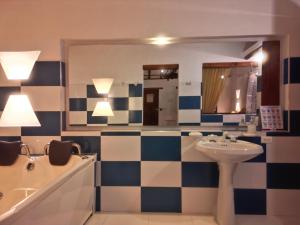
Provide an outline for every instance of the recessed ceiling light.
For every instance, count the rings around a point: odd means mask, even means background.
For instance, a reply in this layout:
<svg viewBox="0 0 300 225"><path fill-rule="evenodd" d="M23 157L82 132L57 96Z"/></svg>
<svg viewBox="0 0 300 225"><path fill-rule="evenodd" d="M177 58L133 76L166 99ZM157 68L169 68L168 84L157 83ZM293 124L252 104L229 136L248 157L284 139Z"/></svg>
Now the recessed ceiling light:
<svg viewBox="0 0 300 225"><path fill-rule="evenodd" d="M171 44L173 39L174 38L163 36L158 36L156 37L148 39L150 40L150 44L152 44L162 46L169 44Z"/></svg>

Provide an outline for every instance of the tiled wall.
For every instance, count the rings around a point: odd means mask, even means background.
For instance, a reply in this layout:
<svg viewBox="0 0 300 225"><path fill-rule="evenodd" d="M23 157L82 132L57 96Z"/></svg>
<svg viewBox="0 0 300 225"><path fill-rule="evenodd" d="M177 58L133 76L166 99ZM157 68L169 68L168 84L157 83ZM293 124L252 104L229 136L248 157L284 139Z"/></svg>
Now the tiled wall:
<svg viewBox="0 0 300 225"><path fill-rule="evenodd" d="M75 87L84 89L82 90L77 90L77 93L83 93L80 96L76 95L76 98L70 96L69 101L69 117L70 125L79 125L90 126L97 125L99 126L116 125L120 126L125 125L134 126L138 126L142 125L143 109L143 89L142 84L123 84L120 86L112 86L112 90L113 94L109 95L109 99L114 115L113 117L101 116L93 117L92 114L94 109L97 102L101 100L104 96L99 95L96 90L94 85L90 84L91 85L84 85Z"/></svg>
<svg viewBox="0 0 300 225"><path fill-rule="evenodd" d="M98 210L109 211L147 211L197 213L202 212L211 213L215 207L218 182L218 171L216 163L212 162L194 149L192 145L193 137L187 136L188 132L142 132L138 131L122 132L81 132L61 131L61 124L64 124L64 74L60 72L64 65L59 62L37 62L30 80L26 83L16 84L1 83L0 107L2 112L9 94L15 92L24 92L28 94L42 126L35 128L0 128L0 135L2 140L21 140L30 145L33 152L38 153L42 152L43 146L52 139L65 140L73 140L81 144L83 152L98 153L98 182L96 200ZM240 214L266 214L297 215L300 204L300 153L299 149L300 137L300 114L299 93L300 81L299 77L300 63L299 58L290 58L290 68L285 68L291 74L285 73L284 88L289 88L291 106L286 112L289 117L291 132L276 133L271 144L263 144L266 153L248 162L240 164L234 179L236 208L236 212ZM224 119L207 117L202 120L224 123ZM261 137L248 138L242 138L261 145Z"/></svg>

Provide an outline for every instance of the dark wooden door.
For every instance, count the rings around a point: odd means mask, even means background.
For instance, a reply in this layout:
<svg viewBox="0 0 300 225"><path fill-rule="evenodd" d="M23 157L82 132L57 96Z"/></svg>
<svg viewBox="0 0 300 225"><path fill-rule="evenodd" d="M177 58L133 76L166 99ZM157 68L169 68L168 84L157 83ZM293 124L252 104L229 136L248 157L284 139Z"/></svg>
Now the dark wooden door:
<svg viewBox="0 0 300 225"><path fill-rule="evenodd" d="M159 89L157 88L145 88L144 91L144 102L143 121L143 125L158 125L159 115Z"/></svg>

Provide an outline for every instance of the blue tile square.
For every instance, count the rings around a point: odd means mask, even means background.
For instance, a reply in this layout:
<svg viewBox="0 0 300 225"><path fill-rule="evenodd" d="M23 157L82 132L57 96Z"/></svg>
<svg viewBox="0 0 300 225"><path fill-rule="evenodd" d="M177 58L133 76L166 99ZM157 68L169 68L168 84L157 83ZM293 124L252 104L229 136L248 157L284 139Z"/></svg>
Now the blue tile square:
<svg viewBox="0 0 300 225"><path fill-rule="evenodd" d="M65 67L65 63L63 62L61 62L61 86L66 86L66 76L65 73L66 75Z"/></svg>
<svg viewBox="0 0 300 225"><path fill-rule="evenodd" d="M113 111L114 110L128 110L129 104L129 98L125 97L119 97L117 98L110 98L109 100Z"/></svg>
<svg viewBox="0 0 300 225"><path fill-rule="evenodd" d="M294 134L300 134L300 110L291 110L290 113L290 132Z"/></svg>
<svg viewBox="0 0 300 225"><path fill-rule="evenodd" d="M201 114L201 122L208 123L223 123L223 115L213 114Z"/></svg>
<svg viewBox="0 0 300 225"><path fill-rule="evenodd" d="M199 126L202 124L198 123L180 123L177 125L182 126Z"/></svg>
<svg viewBox="0 0 300 225"><path fill-rule="evenodd" d="M143 85L141 84L136 84L138 85L133 84L129 84L129 97L142 97L143 95Z"/></svg>
<svg viewBox="0 0 300 225"><path fill-rule="evenodd" d="M290 60L290 83L300 83L300 57L291 57Z"/></svg>
<svg viewBox="0 0 300 225"><path fill-rule="evenodd" d="M108 122L108 117L106 116L92 116L93 112L92 111L88 111L87 114L87 124L107 124Z"/></svg>
<svg viewBox="0 0 300 225"><path fill-rule="evenodd" d="M88 85L86 86L87 90L87 98L103 98L105 97L106 99L107 95L102 94L98 94L96 89L94 85Z"/></svg>
<svg viewBox="0 0 300 225"><path fill-rule="evenodd" d="M101 189L100 187L96 187L96 195L95 204L95 208L96 212L100 212L101 210Z"/></svg>
<svg viewBox="0 0 300 225"><path fill-rule="evenodd" d="M271 189L300 189L300 163L268 163L267 166L267 187Z"/></svg>
<svg viewBox="0 0 300 225"><path fill-rule="evenodd" d="M102 186L140 186L141 175L140 168L140 162L124 162L126 161L118 162L106 161L102 161L101 164L101 182Z"/></svg>
<svg viewBox="0 0 300 225"><path fill-rule="evenodd" d="M219 175L218 167L216 163L214 162L182 162L182 186L185 187L218 187Z"/></svg>
<svg viewBox="0 0 300 225"><path fill-rule="evenodd" d="M101 143L101 139L100 136L62 136L61 139L63 141L71 141L76 143L80 145L81 147L81 152L83 153L94 154L92 153L97 154L97 158L99 161L100 157L101 148L100 150Z"/></svg>
<svg viewBox="0 0 300 225"><path fill-rule="evenodd" d="M223 126L239 126L239 123L237 122L225 122L224 121Z"/></svg>
<svg viewBox="0 0 300 225"><path fill-rule="evenodd" d="M289 59L287 58L285 59L284 60L284 75L283 82L284 84L288 84L289 80L288 77L289 79Z"/></svg>
<svg viewBox="0 0 300 225"><path fill-rule="evenodd" d="M144 122L142 120L143 111L141 110L130 110L129 113L129 123L140 123Z"/></svg>
<svg viewBox="0 0 300 225"><path fill-rule="evenodd" d="M182 209L181 208L181 190L180 188L168 187L142 187L141 190L141 208L142 212L173 212L180 213Z"/></svg>
<svg viewBox="0 0 300 225"><path fill-rule="evenodd" d="M262 76L257 76L257 92L261 92L262 90Z"/></svg>
<svg viewBox="0 0 300 225"><path fill-rule="evenodd" d="M266 189L235 189L234 191L235 207L235 213L237 214L258 215L266 215Z"/></svg>
<svg viewBox="0 0 300 225"><path fill-rule="evenodd" d="M143 161L180 161L181 159L181 137L173 136L174 137L166 136L142 136L141 139L141 157Z"/></svg>
<svg viewBox="0 0 300 225"><path fill-rule="evenodd" d="M283 112L283 120L284 130L288 130L288 123L289 111L285 110Z"/></svg>
<svg viewBox="0 0 300 225"><path fill-rule="evenodd" d="M0 111L3 111L7 102L8 99L11 94L20 94L20 87L0 87Z"/></svg>
<svg viewBox="0 0 300 225"><path fill-rule="evenodd" d="M200 96L179 96L179 110L196 109L200 109L200 108L201 102L200 104L201 99Z"/></svg>
<svg viewBox="0 0 300 225"><path fill-rule="evenodd" d="M266 144L262 144L261 141L261 137L258 136L254 137L248 137L242 136L237 138L239 139L237 140L241 140L249 142L260 145L264 148L263 149L264 152L256 157L247 161L248 162L266 162Z"/></svg>
<svg viewBox="0 0 300 225"><path fill-rule="evenodd" d="M16 141L21 141L21 136L0 136L0 140L3 141L11 142Z"/></svg>
<svg viewBox="0 0 300 225"><path fill-rule="evenodd" d="M72 111L86 111L87 109L87 99L85 98L69 98L69 110Z"/></svg>
<svg viewBox="0 0 300 225"><path fill-rule="evenodd" d="M30 76L28 80L20 82L22 86L60 86L61 84L61 65L60 61L37 61L34 66Z"/></svg>
<svg viewBox="0 0 300 225"><path fill-rule="evenodd" d="M61 128L61 116L60 112L50 111L42 111L44 112L38 111L40 112L35 112L39 121L41 125L41 127L23 127L21 128L21 132L22 136L60 136Z"/></svg>

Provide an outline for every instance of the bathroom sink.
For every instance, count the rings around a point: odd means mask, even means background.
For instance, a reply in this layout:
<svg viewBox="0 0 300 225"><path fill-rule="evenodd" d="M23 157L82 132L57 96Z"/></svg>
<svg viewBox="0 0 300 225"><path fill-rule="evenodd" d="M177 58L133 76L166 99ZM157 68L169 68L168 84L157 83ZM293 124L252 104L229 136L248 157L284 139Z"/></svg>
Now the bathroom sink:
<svg viewBox="0 0 300 225"><path fill-rule="evenodd" d="M251 159L263 153L263 148L259 145L243 141L237 140L231 141L224 138L209 137L208 139L204 138L196 143L196 149L203 153L205 155L218 163L219 171L219 180L218 197L216 218L218 225L235 225L234 199L233 184L233 175L238 163Z"/></svg>
<svg viewBox="0 0 300 225"><path fill-rule="evenodd" d="M262 146L255 144L244 141L239 140L235 142L225 141L209 142L211 141L204 141L200 140L196 145L196 148L204 154L210 158L218 162L240 162L248 160L255 157L263 152Z"/></svg>

